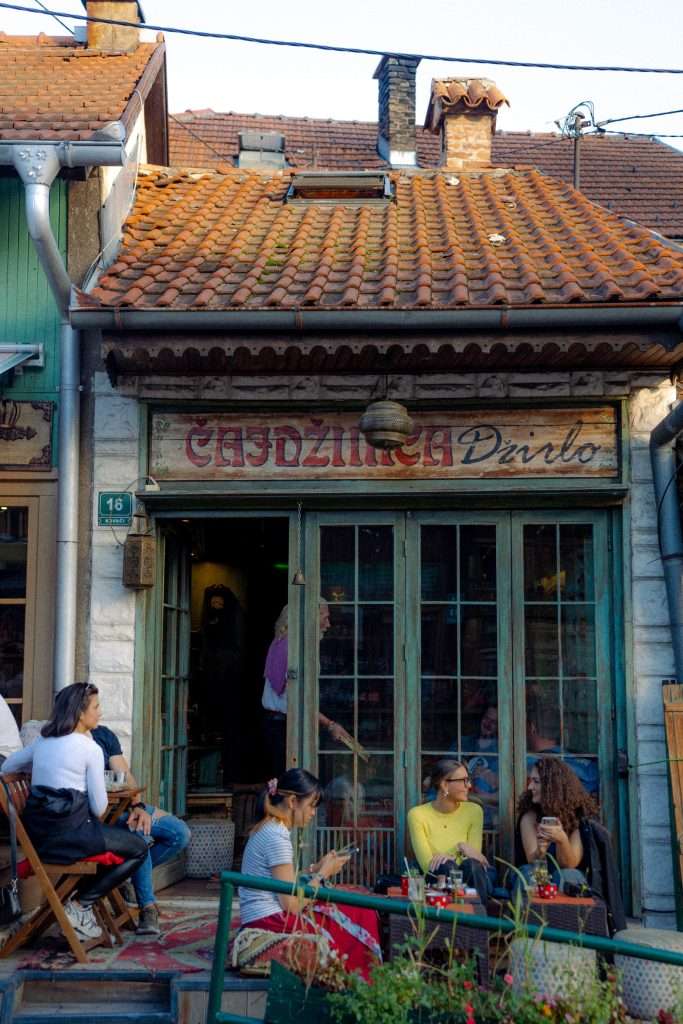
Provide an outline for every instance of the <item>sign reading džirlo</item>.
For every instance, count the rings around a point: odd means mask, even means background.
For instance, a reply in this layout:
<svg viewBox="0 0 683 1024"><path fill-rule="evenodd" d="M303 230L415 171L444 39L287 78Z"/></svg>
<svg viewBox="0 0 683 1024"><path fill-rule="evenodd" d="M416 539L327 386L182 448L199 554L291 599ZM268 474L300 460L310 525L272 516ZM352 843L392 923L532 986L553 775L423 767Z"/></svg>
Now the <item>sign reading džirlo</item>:
<svg viewBox="0 0 683 1024"><path fill-rule="evenodd" d="M411 413L416 429L403 448L390 452L377 450L366 443L358 428L360 413L264 414L227 414L210 412L154 414L152 426L150 472L156 479L181 480L260 479L264 480L347 479L376 479L381 480L537 477L616 477L619 471L616 412L609 406L563 409L507 409Z"/></svg>

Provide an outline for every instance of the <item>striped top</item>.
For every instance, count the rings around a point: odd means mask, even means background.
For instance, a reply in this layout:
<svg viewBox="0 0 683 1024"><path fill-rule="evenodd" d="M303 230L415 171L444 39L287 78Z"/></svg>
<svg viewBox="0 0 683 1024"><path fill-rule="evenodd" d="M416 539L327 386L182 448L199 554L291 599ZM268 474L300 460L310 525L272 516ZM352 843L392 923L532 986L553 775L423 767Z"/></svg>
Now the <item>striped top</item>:
<svg viewBox="0 0 683 1024"><path fill-rule="evenodd" d="M269 820L256 832L250 836L243 854L241 869L243 873L260 877L273 878L272 869L278 865L289 864L293 865L294 858L292 842L289 831L285 825L274 820ZM240 909L240 925L244 926L257 919L284 912L276 893L239 887Z"/></svg>

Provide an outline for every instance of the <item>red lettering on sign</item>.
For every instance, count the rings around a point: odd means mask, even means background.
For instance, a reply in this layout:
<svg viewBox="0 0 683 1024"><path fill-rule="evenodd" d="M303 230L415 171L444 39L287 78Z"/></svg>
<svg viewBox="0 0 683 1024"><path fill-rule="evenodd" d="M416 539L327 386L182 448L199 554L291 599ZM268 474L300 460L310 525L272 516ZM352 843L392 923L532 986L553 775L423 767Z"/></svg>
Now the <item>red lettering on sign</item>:
<svg viewBox="0 0 683 1024"><path fill-rule="evenodd" d="M276 439L275 446L275 465L278 467L293 468L297 468L299 465L302 447L302 440L300 432L292 426L278 426L274 428L274 435ZM288 451L288 443L293 445L293 451Z"/></svg>
<svg viewBox="0 0 683 1024"><path fill-rule="evenodd" d="M354 467L361 467L362 463L360 455L359 441L360 435L359 427L352 427L350 430L350 441L349 466Z"/></svg>
<svg viewBox="0 0 683 1024"><path fill-rule="evenodd" d="M345 466L343 455L343 450L344 428L337 426L333 426L333 452L331 465L334 467L341 468Z"/></svg>
<svg viewBox="0 0 683 1024"><path fill-rule="evenodd" d="M418 445L422 431L420 430L415 434L410 436L407 440L403 448L399 448L394 451L395 458L400 464L408 466L414 466L419 464L421 455L420 451L408 451L407 449L412 447Z"/></svg>
<svg viewBox="0 0 683 1024"><path fill-rule="evenodd" d="M311 425L305 428L303 436L307 439L312 439L316 442L311 451L303 460L302 466L307 467L325 467L329 465L330 461L329 455L321 455L320 450L322 445L326 439L329 432L329 425L323 425L323 420L312 420Z"/></svg>
<svg viewBox="0 0 683 1024"><path fill-rule="evenodd" d="M436 466L449 467L453 466L452 438L450 428L438 426L433 426L426 429L424 460L424 466ZM434 454L436 450L441 453L441 458L437 461Z"/></svg>
<svg viewBox="0 0 683 1024"><path fill-rule="evenodd" d="M264 466L268 460L271 443L269 437L269 427L265 426L258 426L256 427L248 427L246 431L246 438L248 442L253 442L256 447L256 453L246 452L246 459L249 465L255 467Z"/></svg>
<svg viewBox="0 0 683 1024"><path fill-rule="evenodd" d="M185 453L188 460L196 467L206 467L211 461L211 455L200 455L196 453L193 446L204 448L210 443L213 433L213 429L202 426L196 425L188 430L185 440Z"/></svg>
<svg viewBox="0 0 683 1024"><path fill-rule="evenodd" d="M231 466L235 468L244 468L244 452L242 427L219 428L216 445L215 466L220 467ZM232 458L226 453L232 452Z"/></svg>

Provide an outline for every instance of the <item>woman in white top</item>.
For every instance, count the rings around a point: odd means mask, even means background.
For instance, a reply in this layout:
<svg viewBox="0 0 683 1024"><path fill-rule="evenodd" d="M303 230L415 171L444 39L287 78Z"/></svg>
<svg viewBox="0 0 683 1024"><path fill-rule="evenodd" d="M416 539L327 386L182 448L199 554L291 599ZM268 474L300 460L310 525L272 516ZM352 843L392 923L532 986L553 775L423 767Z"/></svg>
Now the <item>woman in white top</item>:
<svg viewBox="0 0 683 1024"><path fill-rule="evenodd" d="M101 933L92 910L93 904L123 882L138 869L147 856L147 845L142 837L126 830L102 825L100 819L107 807L102 751L89 734L99 721L101 713L97 687L87 683L75 683L61 690L55 699L52 715L35 741L25 748L10 755L2 766L2 774L31 771L31 790L22 819L30 838L42 860L48 863L65 864L107 852L123 859L121 863L101 868L96 876L88 876L80 885L78 895L67 902L65 911L75 930L84 938L98 937Z"/></svg>
<svg viewBox="0 0 683 1024"><path fill-rule="evenodd" d="M290 769L277 779L271 779L260 796L258 810L259 820L252 830L244 851L241 868L244 874L292 883L292 892L280 894L243 887L239 888L241 929L256 929L281 933L300 931L322 933L344 958L346 968L367 977L372 966L381 957L377 915L361 908L316 902L301 898L295 891L305 879L315 886L338 874L349 860L350 854L330 851L311 867L312 877L296 879L295 857L290 833L294 827L303 828L312 822L321 796L321 784L312 774L302 769Z"/></svg>

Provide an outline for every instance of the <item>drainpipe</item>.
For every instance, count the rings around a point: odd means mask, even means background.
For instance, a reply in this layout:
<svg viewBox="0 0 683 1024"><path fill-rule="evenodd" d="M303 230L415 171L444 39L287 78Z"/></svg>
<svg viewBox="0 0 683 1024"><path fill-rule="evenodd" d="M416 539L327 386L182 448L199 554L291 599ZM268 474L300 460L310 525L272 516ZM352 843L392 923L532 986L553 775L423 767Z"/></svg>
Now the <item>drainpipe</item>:
<svg viewBox="0 0 683 1024"><path fill-rule="evenodd" d="M659 543L666 585L674 656L676 680L683 684L683 535L677 485L677 469L673 443L683 428L683 402L679 402L674 408L651 432L650 449L657 513Z"/></svg>
<svg viewBox="0 0 683 1024"><path fill-rule="evenodd" d="M80 340L78 332L71 326L68 315L71 282L50 224L49 213L50 188L62 166L93 165L122 165L125 157L123 146L104 144L85 145L22 143L12 147L12 161L25 186L26 214L28 229L57 306L60 318L60 353L58 455L59 474L57 536L57 574L55 599L54 672L54 692L74 682L77 615L79 446L80 412Z"/></svg>

